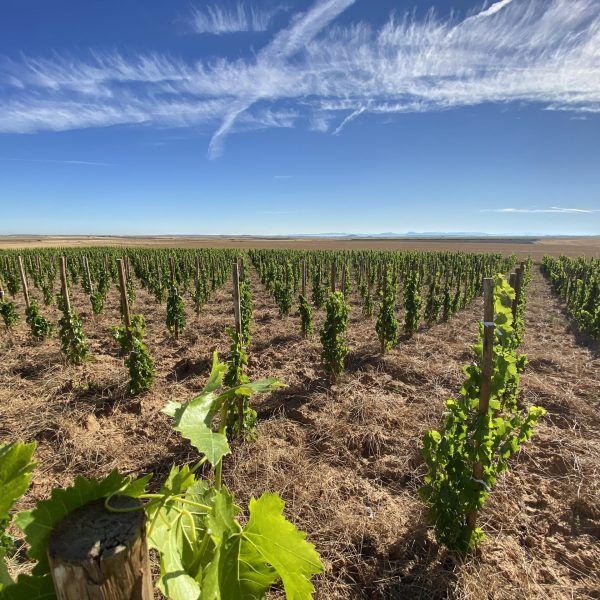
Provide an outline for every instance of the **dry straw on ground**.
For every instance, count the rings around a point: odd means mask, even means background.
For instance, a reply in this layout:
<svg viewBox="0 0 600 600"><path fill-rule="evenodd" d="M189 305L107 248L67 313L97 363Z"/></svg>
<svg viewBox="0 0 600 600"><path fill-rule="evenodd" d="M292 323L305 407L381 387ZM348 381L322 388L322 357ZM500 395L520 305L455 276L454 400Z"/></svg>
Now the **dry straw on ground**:
<svg viewBox="0 0 600 600"><path fill-rule="evenodd" d="M256 403L260 419L258 440L236 444L225 465L225 480L241 504L265 490L278 490L287 502L286 515L307 531L326 563L326 572L316 579L317 599L416 598L496 599L599 598L600 548L600 361L597 347L572 331L560 304L536 270L528 294L527 326L524 348L530 361L522 380L522 402L543 405L549 412L533 441L519 453L510 472L501 478L481 517L488 537L477 556L460 563L435 543L417 493L424 471L419 449L424 430L439 425L444 401L459 389L481 313L481 301L449 320L402 342L381 359L373 321L362 318L356 294L352 297L347 376L331 388L320 370L318 336L301 340L297 314L280 320L275 306L252 271L255 300L255 323L249 371L250 377L276 376L289 385ZM94 358L80 368L65 365L56 339L40 344L31 341L22 322L13 335L0 338L0 440L37 440L39 464L32 487L21 508L47 496L53 486L69 484L75 475L102 476L114 468L133 473L155 472L157 481L164 477L170 465L195 459L191 447L170 430L167 417L158 412L168 400L186 401L203 386L213 349L226 358L228 343L223 327L231 322L230 288L223 288L196 319L188 305L188 327L178 343L167 335L162 308L141 289L134 308L148 318L147 344L159 370L153 391L136 400L127 397L127 375L107 328L118 323L118 294L112 289L106 313L95 319L83 294L77 290L72 301L82 315ZM56 321L56 309L43 309ZM12 570L28 568L14 560ZM324 315L316 314L317 328Z"/></svg>

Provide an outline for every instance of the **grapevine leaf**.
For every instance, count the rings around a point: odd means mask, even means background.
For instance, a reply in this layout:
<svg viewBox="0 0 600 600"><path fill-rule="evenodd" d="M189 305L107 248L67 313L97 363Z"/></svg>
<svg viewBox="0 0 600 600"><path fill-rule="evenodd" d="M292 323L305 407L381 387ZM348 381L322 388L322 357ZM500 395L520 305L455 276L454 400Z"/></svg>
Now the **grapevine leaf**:
<svg viewBox="0 0 600 600"><path fill-rule="evenodd" d="M212 392L204 392L183 405L176 402L171 402L161 411L174 418L173 428L185 438L202 454L206 456L211 465L215 466L222 457L231 451L225 434L212 431L212 421L222 402L216 394Z"/></svg>
<svg viewBox="0 0 600 600"><path fill-rule="evenodd" d="M221 362L219 360L216 350L213 354L213 359L210 376L202 391L205 393L217 391L221 386L228 367L227 363Z"/></svg>
<svg viewBox="0 0 600 600"><path fill-rule="evenodd" d="M188 600L200 598L200 586L198 582L185 571L181 553L180 534L176 531L180 530L180 527L171 527L160 542L160 560L161 576L157 582L157 586L164 595L172 600Z"/></svg>
<svg viewBox="0 0 600 600"><path fill-rule="evenodd" d="M15 523L25 534L26 540L30 547L28 554L30 558L38 561L32 572L36 575L42 575L48 572L49 568L46 549L49 537L55 526L74 510L94 500L105 498L118 492L127 494L127 487L130 483L129 478L122 476L115 469L104 480L88 479L81 477L76 477L73 486L65 489L53 489L50 499L40 501L34 509L19 513L15 518ZM139 490L134 484L133 490L136 495Z"/></svg>
<svg viewBox="0 0 600 600"><path fill-rule="evenodd" d="M249 397L256 393L264 393L287 387L275 378L268 378L252 382L245 382L222 393L219 397L219 401L231 399L235 396L244 396Z"/></svg>
<svg viewBox="0 0 600 600"><path fill-rule="evenodd" d="M226 565L227 555L224 550L225 544L233 535L235 540L239 539L240 526L234 520L240 509L233 502L233 497L223 488L215 497L212 513L207 516L206 523L214 548L211 561L206 567L202 583L201 600L211 600L228 597L221 594L220 579ZM237 566L237 558L234 558L234 565Z"/></svg>
<svg viewBox="0 0 600 600"><path fill-rule="evenodd" d="M19 441L14 442L0 446L0 521L8 518L9 512L13 505L28 489L32 473L36 463L31 460L36 447L35 443L26 444Z"/></svg>
<svg viewBox="0 0 600 600"><path fill-rule="evenodd" d="M153 474L151 473L143 477L141 477L127 484L125 488L119 491L119 495L127 496L137 498L146 492L146 488L148 484L152 478Z"/></svg>
<svg viewBox="0 0 600 600"><path fill-rule="evenodd" d="M20 575L15 583L3 588L0 584L0 598L3 600L56 600L56 595L51 576L48 574L41 576Z"/></svg>
<svg viewBox="0 0 600 600"><path fill-rule="evenodd" d="M7 566L5 560L6 551L4 548L0 548L0 591L2 591L4 587L13 584L13 582L8 572Z"/></svg>
<svg viewBox="0 0 600 600"><path fill-rule="evenodd" d="M213 492L204 481L197 481L188 466L181 468L173 467L160 493L168 499L149 514L151 525L148 545L160 551L161 575L157 583L158 588L171 600L186 600L200 597L200 579L203 565L198 560L198 543L192 541L204 536L205 532L203 520L200 516L182 513L183 504L174 496L184 494L187 499L200 503L208 503Z"/></svg>
<svg viewBox="0 0 600 600"><path fill-rule="evenodd" d="M284 501L277 494L265 493L257 500L252 498L249 505L250 518L240 538L238 554L239 562L234 572L230 572L221 582L222 595L227 598L262 597L258 590L262 587L265 591L273 582L274 570L283 583L288 600L306 600L312 598L313 586L310 580L311 576L323 571L323 566L313 545L306 541L306 534L300 531L283 516ZM237 595L247 588L252 590L253 594ZM269 565L272 569L265 568L265 563Z"/></svg>

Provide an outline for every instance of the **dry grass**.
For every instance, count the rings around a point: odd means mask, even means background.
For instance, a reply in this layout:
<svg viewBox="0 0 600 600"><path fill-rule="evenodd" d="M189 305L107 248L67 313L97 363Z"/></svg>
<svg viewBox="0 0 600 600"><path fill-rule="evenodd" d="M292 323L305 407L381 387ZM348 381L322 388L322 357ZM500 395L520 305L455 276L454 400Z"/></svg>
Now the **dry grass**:
<svg viewBox="0 0 600 600"><path fill-rule="evenodd" d="M525 349L531 361L523 378L523 402L543 405L549 412L533 441L518 456L510 473L502 477L481 517L488 537L478 556L461 563L438 547L428 527L417 492L424 470L419 448L424 430L439 424L445 399L459 388L482 309L479 302L450 321L421 332L380 358L373 321L363 320L357 298L353 298L349 332L348 374L336 386L330 386L319 369L319 338L301 339L297 315L279 320L275 306L254 275L255 321L249 376L277 376L289 386L257 401L259 436L256 442L237 443L225 466L225 480L241 503L266 490L278 490L287 502L286 514L308 532L327 565L326 572L316 579L318 599L399 598L513 599L518 598L600 598L597 578L600 571L599 349L574 335L560 306L537 271L530 286ZM126 395L127 374L106 329L118 321L117 296L113 291L105 314L94 320L85 297L77 292L73 302L82 314L94 358L81 368L64 365L56 339L39 345L30 341L23 323L12 337L0 339L0 439L37 439L39 465L33 486L22 506L47 496L52 486L68 484L76 474L100 476L115 467L136 473L153 471L160 480L170 465L193 459L192 448L172 433L160 408L170 399L185 401L201 388L209 368L208 356L216 348L224 357L228 346L223 326L230 321L230 289L220 290L198 319L189 312L189 326L179 343L169 338L164 327L164 310L139 289L136 309L148 318L148 345L159 369L155 390L136 401ZM55 308L46 311L56 321Z"/></svg>

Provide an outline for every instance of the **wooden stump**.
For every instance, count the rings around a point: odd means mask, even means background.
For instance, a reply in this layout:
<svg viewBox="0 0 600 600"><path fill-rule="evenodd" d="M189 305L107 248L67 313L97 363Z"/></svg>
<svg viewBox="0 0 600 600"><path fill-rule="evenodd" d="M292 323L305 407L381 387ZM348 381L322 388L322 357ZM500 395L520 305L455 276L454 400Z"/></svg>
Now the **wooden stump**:
<svg viewBox="0 0 600 600"><path fill-rule="evenodd" d="M48 546L49 562L58 600L153 600L152 583L145 529L146 518L143 509L126 512L110 512L105 509L103 499L89 503L72 512L56 526L51 535ZM111 499L111 506L122 508L141 506L138 500L129 497L117 496Z"/></svg>

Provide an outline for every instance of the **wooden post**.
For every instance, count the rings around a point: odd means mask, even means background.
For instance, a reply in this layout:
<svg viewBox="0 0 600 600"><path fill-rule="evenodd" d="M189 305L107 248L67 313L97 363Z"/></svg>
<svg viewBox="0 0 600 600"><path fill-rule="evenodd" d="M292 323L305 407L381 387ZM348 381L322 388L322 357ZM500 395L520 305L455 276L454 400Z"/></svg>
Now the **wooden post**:
<svg viewBox="0 0 600 600"><path fill-rule="evenodd" d="M161 268L158 257L157 255L155 258L155 263L157 274L157 279L158 287L161 288L162 286Z"/></svg>
<svg viewBox="0 0 600 600"><path fill-rule="evenodd" d="M334 259L331 266L331 292L335 294L336 288L336 263L335 259Z"/></svg>
<svg viewBox="0 0 600 600"><path fill-rule="evenodd" d="M89 267L87 256L83 256L83 261L84 271L90 296L93 290Z"/></svg>
<svg viewBox="0 0 600 600"><path fill-rule="evenodd" d="M110 512L105 508L103 500L96 500L73 511L53 529L50 535L48 546L48 561L58 600L152 600L154 596L146 536L146 516L138 500L122 496L115 496L110 500L111 506L120 509L140 509L120 512Z"/></svg>
<svg viewBox="0 0 600 600"><path fill-rule="evenodd" d="M307 269L306 262L304 259L302 262L302 295L305 299L306 297Z"/></svg>
<svg viewBox="0 0 600 600"><path fill-rule="evenodd" d="M173 287L175 284L175 270L174 261L173 257L169 257L170 277L170 282Z"/></svg>
<svg viewBox="0 0 600 600"><path fill-rule="evenodd" d="M17 258L21 281L26 306L27 310L30 306L30 300L28 287L27 280L24 269L23 264L22 257L19 255Z"/></svg>
<svg viewBox="0 0 600 600"><path fill-rule="evenodd" d="M66 265L66 260L65 256L60 256L60 265L61 287L62 295L65 309L66 313L71 313L71 308L68 287Z"/></svg>
<svg viewBox="0 0 600 600"><path fill-rule="evenodd" d="M383 293L382 300L382 306L387 293L387 264L385 264L383 268L383 284L382 289ZM383 330L380 339L380 345L381 355L385 354L385 343Z"/></svg>
<svg viewBox="0 0 600 600"><path fill-rule="evenodd" d="M42 271L40 258L39 254L37 255L36 256L36 267L38 278L41 277ZM36 282L36 287L38 287L38 286Z"/></svg>
<svg viewBox="0 0 600 600"><path fill-rule="evenodd" d="M241 305L239 283L239 266L236 260L233 264L232 276L233 290L233 299L234 311L235 329L238 342L242 345ZM238 421L239 433L243 432L244 412L244 399L242 395L237 398L238 416Z"/></svg>
<svg viewBox="0 0 600 600"><path fill-rule="evenodd" d="M345 263L342 263L341 280L341 290L344 295L346 294L346 272Z"/></svg>
<svg viewBox="0 0 600 600"><path fill-rule="evenodd" d="M127 292L126 279L125 268L123 259L118 259L117 261L118 267L120 288L121 300L121 310L125 325L128 330L131 325L130 315Z"/></svg>
<svg viewBox="0 0 600 600"><path fill-rule="evenodd" d="M243 282L244 280L245 282L245 274L244 261L243 257L239 257L238 261L239 269L238 276L239 274L239 280Z"/></svg>
<svg viewBox="0 0 600 600"><path fill-rule="evenodd" d="M515 298L512 305L512 309L513 319L516 319L517 311L520 301L522 290L522 285L524 274L524 266L522 263L521 266L517 268L516 272L515 283L514 290L515 288Z"/></svg>
<svg viewBox="0 0 600 600"><path fill-rule="evenodd" d="M491 392L493 351L494 337L494 285L493 278L483 278L484 300L484 318L483 322L484 326L482 358L482 379L480 391L479 406L478 411L480 415L486 414L489 408L489 404ZM473 479L482 480L483 476L483 465L478 460L473 467ZM471 529L475 529L476 525L477 511L473 511L467 515L468 524Z"/></svg>
<svg viewBox="0 0 600 600"><path fill-rule="evenodd" d="M233 270L232 274L233 282L233 298L234 310L235 328L236 332L241 340L241 334L242 330L241 323L241 305L239 283L239 267L237 261L233 263Z"/></svg>
<svg viewBox="0 0 600 600"><path fill-rule="evenodd" d="M172 287L175 287L175 266L173 257L169 257L170 277L170 283ZM179 338L179 326L176 321L174 331L174 336L177 341Z"/></svg>
<svg viewBox="0 0 600 600"><path fill-rule="evenodd" d="M197 286L201 276L201 270L200 257L196 255L195 260L196 275L195 276L196 284Z"/></svg>

